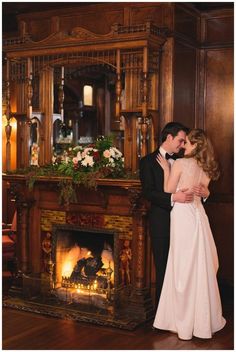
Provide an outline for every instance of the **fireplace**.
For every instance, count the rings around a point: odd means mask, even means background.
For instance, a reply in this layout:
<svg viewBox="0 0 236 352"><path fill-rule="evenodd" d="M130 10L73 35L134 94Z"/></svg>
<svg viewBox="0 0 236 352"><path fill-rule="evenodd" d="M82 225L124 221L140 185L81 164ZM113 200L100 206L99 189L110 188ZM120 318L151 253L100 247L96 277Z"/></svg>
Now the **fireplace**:
<svg viewBox="0 0 236 352"><path fill-rule="evenodd" d="M97 190L77 189L77 201L68 205L59 205L58 200L58 178L41 178L35 182L33 191L29 191L26 177L19 175L10 175L5 178L10 182L10 189L16 200L17 212L17 227L18 231L17 250L18 271L11 288L10 297L3 302L4 306L57 317L110 326L132 330L137 326L153 318L155 302L155 275L153 269L149 236L147 234L147 207L141 196L139 180L99 180Z"/></svg>

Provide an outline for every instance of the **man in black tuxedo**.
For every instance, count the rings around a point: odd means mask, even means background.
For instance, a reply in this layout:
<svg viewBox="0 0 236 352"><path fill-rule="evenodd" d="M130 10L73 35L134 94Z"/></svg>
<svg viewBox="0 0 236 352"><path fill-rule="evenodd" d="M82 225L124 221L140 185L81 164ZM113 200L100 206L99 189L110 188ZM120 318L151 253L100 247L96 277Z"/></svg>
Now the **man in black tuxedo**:
<svg viewBox="0 0 236 352"><path fill-rule="evenodd" d="M170 230L170 212L175 201L176 202L185 203L193 201L193 195L192 191L185 189L180 190L174 194L164 192L164 176L163 171L156 158L159 153L164 157L169 160L170 165L177 157L177 155L181 150L185 144L187 128L181 124L176 122L169 122L164 128L161 133L161 145L157 150L152 153L147 155L140 160L140 178L142 186L143 196L151 202L149 217L150 232L154 258L156 268L157 302L158 304L163 283L167 261L169 248ZM195 189L195 194L201 194L201 196L209 196L208 190L204 189L199 184L199 187Z"/></svg>

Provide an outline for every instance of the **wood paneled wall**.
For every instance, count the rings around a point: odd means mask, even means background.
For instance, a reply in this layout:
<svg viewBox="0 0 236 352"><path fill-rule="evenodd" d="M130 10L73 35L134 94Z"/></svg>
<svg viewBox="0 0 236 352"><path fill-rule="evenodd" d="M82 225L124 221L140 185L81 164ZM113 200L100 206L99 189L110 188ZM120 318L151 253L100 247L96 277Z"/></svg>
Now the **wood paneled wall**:
<svg viewBox="0 0 236 352"><path fill-rule="evenodd" d="M66 9L54 10L43 12L24 14L18 16L19 28L23 31L29 32L34 40L40 40L48 36L55 31L64 31L69 32L76 27L82 27L92 32L100 34L105 34L109 33L113 24L118 23L122 25L131 25L143 23L148 20L152 21L161 27L167 27L172 29L173 25L173 3L152 3L146 2L134 3L117 3L107 3L89 4L86 6L76 8L74 7Z"/></svg>
<svg viewBox="0 0 236 352"><path fill-rule="evenodd" d="M234 273L233 272L233 264L234 232L233 225L234 221L233 217L234 209L233 197L234 153L234 138L233 134L234 128L234 96L233 92L234 88L233 79L234 67L233 34L233 12L229 10L219 12L217 11L213 12L210 18L208 14L202 15L202 43L200 73L200 82L199 108L197 111L197 120L200 126L206 130L211 139L219 159L221 171L221 177L217 182L213 182L211 186L211 195L207 203L206 207L218 251L220 264L219 269L219 277L221 281L233 284Z"/></svg>
<svg viewBox="0 0 236 352"><path fill-rule="evenodd" d="M219 269L219 278L222 283L233 284L233 249L234 245L233 234L233 211L234 207L233 200L233 150L234 146L233 139L233 65L234 61L233 56L233 10L228 9L207 12L201 14L181 4L174 4L174 29L172 37L172 54L164 52L163 58L162 85L163 96L162 105L162 116L161 123L163 127L166 122L173 120L181 122L190 128L197 127L205 129L211 140L218 156L221 169L221 178L216 182L212 182L210 186L211 194L206 204L206 209L218 251L220 264ZM166 72L165 67L170 67ZM164 50L168 47L166 43ZM167 101L170 97L169 104Z"/></svg>
<svg viewBox="0 0 236 352"><path fill-rule="evenodd" d="M183 43L176 41L174 48L174 78L173 82L174 86L174 93L173 100L174 98L173 120L180 122L187 126L187 127L192 128L195 126L195 96L196 74L196 49Z"/></svg>

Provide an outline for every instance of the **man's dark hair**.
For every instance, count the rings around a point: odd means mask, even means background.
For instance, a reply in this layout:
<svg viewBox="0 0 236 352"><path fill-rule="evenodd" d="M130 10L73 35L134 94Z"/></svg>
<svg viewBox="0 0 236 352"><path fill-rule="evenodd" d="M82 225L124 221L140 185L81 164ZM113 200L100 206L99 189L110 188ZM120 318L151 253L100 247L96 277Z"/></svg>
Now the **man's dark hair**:
<svg viewBox="0 0 236 352"><path fill-rule="evenodd" d="M167 123L161 132L161 142L163 143L166 139L168 134L171 134L173 138L174 137L181 131L185 131L183 132L188 133L189 129L180 123L176 122L171 122Z"/></svg>

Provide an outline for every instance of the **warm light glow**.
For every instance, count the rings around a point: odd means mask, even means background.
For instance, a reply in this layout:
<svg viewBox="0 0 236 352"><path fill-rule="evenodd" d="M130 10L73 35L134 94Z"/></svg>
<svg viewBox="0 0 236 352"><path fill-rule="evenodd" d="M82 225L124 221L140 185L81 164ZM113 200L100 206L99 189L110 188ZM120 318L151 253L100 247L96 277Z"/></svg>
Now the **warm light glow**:
<svg viewBox="0 0 236 352"><path fill-rule="evenodd" d="M92 252L88 248L84 247L79 247L77 244L67 252L63 253L61 252L57 252L57 277L58 282L63 282L63 277L69 279L79 260L83 258L86 259L92 256ZM102 270L98 272L98 275L104 276L108 268L112 270L111 277L111 282L114 283L114 262L112 250L109 246L106 246L107 249L104 249L101 254L103 265L103 272ZM71 283L70 287L74 287L80 289L96 290L98 287L97 279L90 285L85 285L77 283L75 287L75 283ZM83 267L80 274L85 275Z"/></svg>
<svg viewBox="0 0 236 352"><path fill-rule="evenodd" d="M11 146L11 164L10 166L11 170L17 169L16 168L16 164L17 144L17 136L17 122L15 118L14 117L10 119L10 124L12 128L10 140ZM6 115L3 115L2 118L2 171L5 172L6 170L6 144L7 140L5 131L5 127L7 124L7 120Z"/></svg>
<svg viewBox="0 0 236 352"><path fill-rule="evenodd" d="M90 85L85 85L83 89L83 102L85 106L92 106L93 104L93 87Z"/></svg>
<svg viewBox="0 0 236 352"><path fill-rule="evenodd" d="M70 261L63 263L62 272L62 276L69 277L70 277L71 274L73 270L73 263Z"/></svg>

